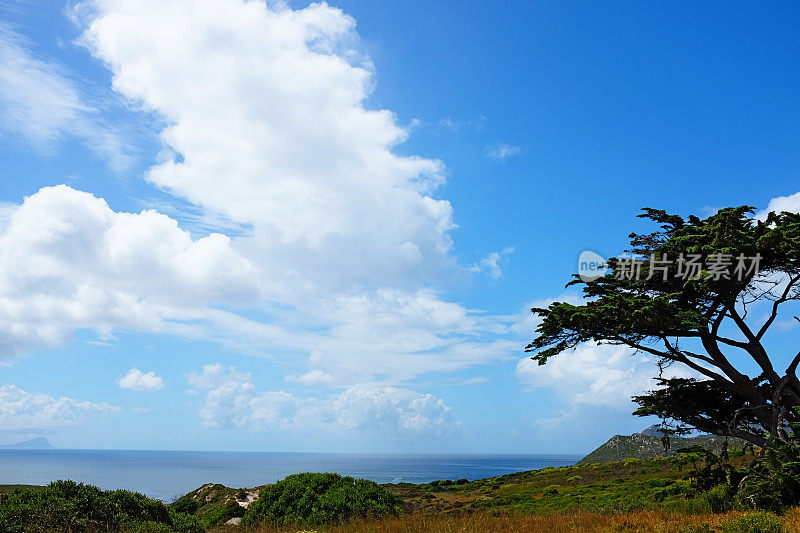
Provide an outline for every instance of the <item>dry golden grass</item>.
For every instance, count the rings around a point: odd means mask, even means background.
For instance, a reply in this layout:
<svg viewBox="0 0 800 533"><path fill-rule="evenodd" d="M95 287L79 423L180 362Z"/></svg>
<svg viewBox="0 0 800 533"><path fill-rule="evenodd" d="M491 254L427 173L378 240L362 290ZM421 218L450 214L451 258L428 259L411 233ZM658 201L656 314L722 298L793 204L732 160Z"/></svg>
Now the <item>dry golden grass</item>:
<svg viewBox="0 0 800 533"><path fill-rule="evenodd" d="M654 532L659 533L678 533L695 530L702 531L701 527L706 523L713 532L724 522L745 513L733 512L721 514L684 514L653 511L640 511L629 513L593 513L587 512L565 513L551 513L522 516L493 516L486 514L456 515L425 515L415 514L377 521L352 522L344 525L309 528L305 530L317 533L534 533L559 533L563 532L602 533ZM787 513L784 519L787 533L800 533L800 508ZM304 529L296 527L285 528L264 527L257 530L258 533L296 533ZM216 530L221 533L234 528Z"/></svg>
<svg viewBox="0 0 800 533"><path fill-rule="evenodd" d="M797 507L785 513L783 517L784 521L784 525L787 530L792 533L800 533L800 507Z"/></svg>

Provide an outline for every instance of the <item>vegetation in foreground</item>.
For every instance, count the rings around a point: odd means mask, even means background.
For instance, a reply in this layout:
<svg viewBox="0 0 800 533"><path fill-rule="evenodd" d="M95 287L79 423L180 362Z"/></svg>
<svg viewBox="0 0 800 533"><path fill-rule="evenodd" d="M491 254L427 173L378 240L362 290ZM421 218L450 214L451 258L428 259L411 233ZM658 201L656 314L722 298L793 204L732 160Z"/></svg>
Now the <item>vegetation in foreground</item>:
<svg viewBox="0 0 800 533"><path fill-rule="evenodd" d="M264 532L295 532L304 530L321 532L524 531L636 531L750 533L762 531L800 531L800 510L790 505L769 505L775 512L756 509L766 501L778 502L773 497L793 485L794 474L786 472L763 478L754 475L754 486L740 479L756 458L751 455L739 455L724 461L705 450L695 449L678 457L623 461L543 469L477 480L445 480L422 484L388 484L383 486L395 495L403 512L398 517L387 513L383 518L357 519L327 525L298 521L288 525L278 520L260 522L254 530ZM203 500L207 508L222 508L242 490L217 490L215 501ZM268 501L280 501L282 490L272 489ZM755 462L757 471L770 456L766 454ZM743 487L739 495L726 476ZM785 465L784 458L773 458L776 464ZM221 531L234 529L228 526L217 529ZM197 515L204 521L202 509ZM301 493L296 487L290 493Z"/></svg>
<svg viewBox="0 0 800 533"><path fill-rule="evenodd" d="M621 532L696 533L790 533L800 532L800 512L793 512L782 517L760 512L754 513L730 512L722 514L684 514L653 511L642 511L630 513L593 513L587 512L565 513L549 513L537 515L514 515L496 516L482 513L451 515L412 515L375 521L354 521L346 524L302 530L293 528L266 526L253 531L257 533L493 533L497 532L520 533L614 533ZM219 533L236 530L218 529Z"/></svg>
<svg viewBox="0 0 800 533"><path fill-rule="evenodd" d="M96 487L70 481L56 481L45 487L14 487L0 493L0 533L55 532L69 532L73 533L107 531L153 532L164 533L200 533L204 531L195 516L179 512L159 501L153 500L141 494L123 490L104 491Z"/></svg>
<svg viewBox="0 0 800 533"><path fill-rule="evenodd" d="M14 488L0 492L0 533L52 531L75 532L115 531L146 532L256 531L266 533L309 531L337 533L357 532L610 531L654 531L688 533L746 533L800 531L800 507L795 507L800 497L800 463L794 461L799 450L777 447L762 451L761 456L731 454L727 461L704 449L689 450L676 458L638 459L536 470L477 480L444 480L421 484L378 484L331 474L298 474L272 485L247 490L208 484L167 505L127 491L106 491L73 482L58 482L40 488Z"/></svg>

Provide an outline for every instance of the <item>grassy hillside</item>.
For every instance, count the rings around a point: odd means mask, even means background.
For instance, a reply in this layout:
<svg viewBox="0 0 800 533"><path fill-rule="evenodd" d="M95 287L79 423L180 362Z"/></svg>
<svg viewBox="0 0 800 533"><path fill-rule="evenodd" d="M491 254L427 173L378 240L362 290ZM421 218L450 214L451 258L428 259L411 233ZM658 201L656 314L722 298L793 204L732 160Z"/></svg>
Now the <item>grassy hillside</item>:
<svg viewBox="0 0 800 533"><path fill-rule="evenodd" d="M644 461L632 459L621 462L587 464L557 468L553 467L467 482L436 482L419 485L406 484L386 485L405 502L409 510L427 513L462 511L490 511L494 513L537 513L555 511L586 511L601 512L652 509L686 511L704 511L708 509L703 499L695 497L689 481L682 479L685 473L673 465L667 458Z"/></svg>
<svg viewBox="0 0 800 533"><path fill-rule="evenodd" d="M672 457L677 455L680 449L695 446L701 446L717 453L721 451L725 441L724 437L712 436L682 437L670 437L670 445L669 450L665 450L661 437L642 433L636 433L628 436L622 435L616 435L580 460L578 464L602 463L614 461L620 461L630 458L647 460L659 457ZM743 447L747 444L739 439L730 438L727 443L730 449Z"/></svg>
<svg viewBox="0 0 800 533"><path fill-rule="evenodd" d="M598 463L529 471L477 480L446 480L423 484L398 483L384 485L402 501L403 517L348 525L348 530L334 527L313 528L318 531L575 531L605 531L609 529L588 529L582 525L588 522L610 524L626 522L644 524L629 531L649 531L658 529L641 529L654 520L669 524L717 524L738 514L714 515L704 494L694 490L690 482L684 478L687 473L665 457L649 460L632 459L620 462ZM197 517L208 527L215 524L224 528L225 522L231 518L219 514L220 509L230 508L232 501L258 489L233 489L217 485L206 485L180 499L194 499L198 505ZM297 531L297 528L266 528L262 531ZM734 460L736 464L745 464L750 457L741 457ZM541 529L543 524L559 525L560 529ZM208 513L214 513L211 521ZM664 531L674 531L668 527Z"/></svg>
<svg viewBox="0 0 800 533"><path fill-rule="evenodd" d="M344 524L306 528L320 533L443 532L611 532L651 531L683 533L740 533L760 531L800 532L800 510L794 508L782 517L736 511L714 514L708 494L695 489L687 478L688 469L667 458L628 460L535 470L477 480L445 480L422 484L399 483L382 485L399 498L403 512L399 517L390 516L373 520L358 520ZM237 489L217 484L206 484L170 504L170 513L189 513L207 531L232 533L245 530L235 524L263 488ZM297 533L302 527L264 525L253 531L264 533ZM738 467L750 461L752 457L743 456L732 460ZM766 524L765 528L754 528L753 523L760 521ZM4 487L0 493L7 492L13 487Z"/></svg>
<svg viewBox="0 0 800 533"><path fill-rule="evenodd" d="M28 489L39 490L44 488L40 486L28 485L17 485L0 485L0 494L8 493L12 492L17 489Z"/></svg>

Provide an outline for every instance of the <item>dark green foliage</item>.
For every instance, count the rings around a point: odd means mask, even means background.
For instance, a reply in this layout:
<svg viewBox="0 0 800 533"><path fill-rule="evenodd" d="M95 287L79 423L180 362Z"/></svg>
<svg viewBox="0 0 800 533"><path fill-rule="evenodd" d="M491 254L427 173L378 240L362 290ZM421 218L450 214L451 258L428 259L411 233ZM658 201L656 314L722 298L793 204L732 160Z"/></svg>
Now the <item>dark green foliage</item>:
<svg viewBox="0 0 800 533"><path fill-rule="evenodd" d="M582 285L585 303L578 305L562 302L531 310L544 318L536 330L537 336L526 348L540 364L587 341L623 345L657 357L660 369L675 363L688 366L704 380L662 379L659 390L635 398L640 407L636 414L647 416L654 414L713 434L739 437L763 448L769 436L786 440L787 423L800 421L800 415L791 408L800 404L800 380L796 375L800 354L796 355L783 375L773 366L764 337L778 318L783 303L800 300L800 213L771 213L764 222L753 218L750 206L723 209L705 220L692 215L686 218L649 208L640 216L660 224L661 230L651 234L631 234L631 252L644 261L640 265L641 276L626 275L630 262L609 258L610 273L594 280L583 280L576 274L568 285ZM725 276L711 275L707 268L689 276L677 276L677 266L665 279L661 271L651 270L650 257L663 262L698 255L707 267L709 258L722 254L729 258L760 258L758 271L728 269ZM757 323L746 311L758 301L768 307L766 318ZM758 370L751 376L744 369L749 366ZM771 286L774 292L763 290Z"/></svg>
<svg viewBox="0 0 800 533"><path fill-rule="evenodd" d="M200 519L201 524L205 527L209 527L223 524L232 518L239 517L243 517L245 513L245 508L241 506L234 500L229 500L225 502L217 504L204 511Z"/></svg>
<svg viewBox="0 0 800 533"><path fill-rule="evenodd" d="M169 514L172 530L176 533L203 533L204 529L200 524L196 517L189 514L183 513L169 509Z"/></svg>
<svg viewBox="0 0 800 533"><path fill-rule="evenodd" d="M797 505L800 500L800 444L795 438L787 442L777 440L770 445L748 470L747 474L742 480L736 499L745 506L779 512L792 505Z"/></svg>
<svg viewBox="0 0 800 533"><path fill-rule="evenodd" d="M180 498L171 504L170 505L171 509L179 513L183 513L192 515L196 513L200 506L200 503L196 500L190 497L184 497Z"/></svg>
<svg viewBox="0 0 800 533"><path fill-rule="evenodd" d="M559 493L559 488L561 488L557 485L550 485L546 487L542 490L543 495L558 495Z"/></svg>
<svg viewBox="0 0 800 533"><path fill-rule="evenodd" d="M715 513L721 513L732 509L736 492L736 488L727 484L720 484L708 490L705 496L706 500L709 505L711 511Z"/></svg>
<svg viewBox="0 0 800 533"><path fill-rule="evenodd" d="M785 441L774 439L751 464L745 467L737 468L730 464L727 452L719 455L701 447L693 447L681 450L681 455L671 461L682 469L688 465L692 466L684 477L690 479L694 490L705 495L705 499L712 512L722 512L736 508L767 510L780 513L800 502L800 444L794 436Z"/></svg>
<svg viewBox="0 0 800 533"><path fill-rule="evenodd" d="M107 491L103 494L113 508L117 509L119 514L124 515L128 521L143 522L154 522L168 524L170 523L169 513L167 507L161 502L150 499L140 493L136 493L124 490L114 490L112 491Z"/></svg>
<svg viewBox="0 0 800 533"><path fill-rule="evenodd" d="M331 473L303 473L289 476L273 485L264 488L256 501L249 506L242 521L243 525L252 527L262 523L281 524L313 524L338 523L352 518L361 517L365 518L398 513L397 500L394 495L379 485L371 481L346 477Z"/></svg>
<svg viewBox="0 0 800 533"><path fill-rule="evenodd" d="M7 494L0 494L0 533L45 532L69 532L73 533L103 531L139 530L190 533L198 533L203 530L192 517L172 512L162 503L148 498L144 495L123 490L103 491L96 487L70 481L57 481L41 489L17 489Z"/></svg>
<svg viewBox="0 0 800 533"><path fill-rule="evenodd" d="M729 462L726 448L719 456L708 449L698 446L680 449L681 455L672 461L682 467L691 463L692 468L687 474L687 478L691 480L694 488L699 491L705 491L722 484L737 486L746 473L733 467Z"/></svg>

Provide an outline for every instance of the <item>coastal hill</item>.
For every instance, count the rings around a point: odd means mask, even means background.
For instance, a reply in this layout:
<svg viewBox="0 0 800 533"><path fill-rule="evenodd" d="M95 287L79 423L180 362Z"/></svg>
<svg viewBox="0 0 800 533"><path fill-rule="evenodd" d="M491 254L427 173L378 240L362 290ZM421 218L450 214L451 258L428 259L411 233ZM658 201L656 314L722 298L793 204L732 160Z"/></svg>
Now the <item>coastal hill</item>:
<svg viewBox="0 0 800 533"><path fill-rule="evenodd" d="M506 531L533 531L603 533L610 531L736 531L800 531L792 526L800 515L800 508L787 514L785 520L772 516L772 529L753 529L740 521L752 519L740 511L726 512L733 503L715 494L698 493L686 475L689 471L664 458L544 468L482 479L439 480L421 484L397 483L381 485L396 496L403 511L399 516L383 516L345 524L314 527L314 531L333 533L468 531L476 533ZM126 510L148 509L158 511L162 523L132 521L124 531L160 531L165 533L248 532L239 523L246 511L265 487L235 488L209 483L167 505L167 515L164 504L124 491ZM94 498L96 509L114 509L120 491L106 491L61 481L50 487L25 488L0 485L0 530L4 525L11 531L26 531L34 518L42 531L62 530L64 523L53 526L53 519L73 518L79 526L85 516L75 513L75 497L64 497L63 490ZM752 461L753 456L740 456L731 459L732 466L740 468ZM296 531L300 528L285 529L276 527L259 531ZM773 515L755 514L753 520L762 520ZM120 531L119 527L107 524L108 531ZM109 512L110 520L119 515Z"/></svg>
<svg viewBox="0 0 800 533"><path fill-rule="evenodd" d="M619 531L720 531L709 527L731 518L723 515L710 515L703 495L698 495L685 475L687 471L677 467L667 458L650 459L544 468L482 479L441 480L423 484L393 483L382 485L396 496L404 513L400 517L382 518L380 523L367 521L346 527L314 530L331 532L469 531L473 532L506 531L596 532ZM171 506L174 510L191 514L209 531L224 531L216 528L226 527L225 531L244 531L236 528L246 510L265 487L240 489L209 483L177 499ZM752 460L752 455L732 458L731 462L738 468ZM697 509L699 514L686 513L686 509ZM749 528L729 531L754 531Z"/></svg>
<svg viewBox="0 0 800 533"><path fill-rule="evenodd" d="M725 438L711 435L702 435L691 437L670 437L670 446L668 451L664 449L662 441L662 434L656 425L647 428L641 432L630 435L616 435L583 458L576 464L606 463L614 461L620 461L631 458L646 460L658 457L669 457L678 455L678 450L692 446L701 446L719 454L724 445ZM740 439L728 438L728 444L729 448L743 448L746 443Z"/></svg>
<svg viewBox="0 0 800 533"><path fill-rule="evenodd" d="M53 448L47 439L43 437L39 437L12 444L0 445L0 449L48 449Z"/></svg>

